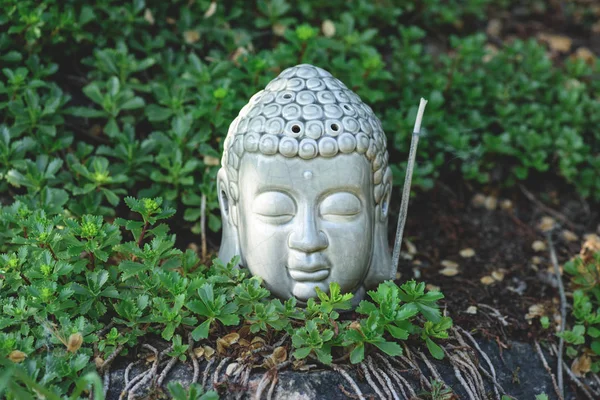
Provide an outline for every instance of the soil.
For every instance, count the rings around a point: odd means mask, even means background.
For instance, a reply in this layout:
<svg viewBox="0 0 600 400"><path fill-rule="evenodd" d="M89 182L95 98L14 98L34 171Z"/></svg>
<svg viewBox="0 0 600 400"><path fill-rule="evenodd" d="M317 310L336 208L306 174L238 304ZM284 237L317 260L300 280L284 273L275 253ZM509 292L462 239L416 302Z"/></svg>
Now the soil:
<svg viewBox="0 0 600 400"><path fill-rule="evenodd" d="M476 329L489 338L505 342L510 340L552 339L553 331L540 328L539 317L529 321L525 317L532 305L541 304L551 321L558 312L558 289L548 250L536 251L531 246L537 239L548 245L546 234L537 228L542 217L551 216L557 223L552 235L560 264L579 252L584 235L600 231L600 213L569 189L549 180L541 179L503 192L489 188L480 193L457 179L453 185L440 183L431 191L419 195L410 203L405 236L416 248L411 255L405 241L403 248L406 254L399 267L399 283L414 277L440 288L446 297L446 305L456 324L466 329ZM444 259L458 264L458 274L453 276L442 275ZM495 276L502 279L487 285L481 282L485 276ZM568 242L564 236L565 230L575 233L579 239ZM469 258L461 257L460 251L471 248L475 254ZM562 221L549 213L548 208L553 210L564 217ZM538 198L532 201L524 193L534 194ZM487 198L487 205L478 203Z"/></svg>

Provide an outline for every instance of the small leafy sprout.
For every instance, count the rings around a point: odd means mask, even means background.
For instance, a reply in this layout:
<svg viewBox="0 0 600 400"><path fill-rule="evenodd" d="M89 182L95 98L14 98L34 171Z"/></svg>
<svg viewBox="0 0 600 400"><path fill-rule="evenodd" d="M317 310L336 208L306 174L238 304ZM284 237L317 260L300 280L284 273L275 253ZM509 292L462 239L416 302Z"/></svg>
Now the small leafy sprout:
<svg viewBox="0 0 600 400"><path fill-rule="evenodd" d="M329 329L320 330L315 321L309 319L304 327L298 329L292 337L292 341L293 345L296 349L293 354L296 359L303 359L307 357L312 353L316 354L317 359L324 364L331 364L332 360L331 351L331 346L328 342L333 338L334 334L333 330Z"/></svg>
<svg viewBox="0 0 600 400"><path fill-rule="evenodd" d="M223 325L228 326L239 324L239 318L236 312L238 308L237 304L233 302L228 302L225 294L219 294L215 295L214 290L214 285L210 283L206 283L197 290L199 300L190 301L186 305L187 308L205 319L201 324L192 331L192 337L196 340L208 338L211 325L216 320L220 321Z"/></svg>

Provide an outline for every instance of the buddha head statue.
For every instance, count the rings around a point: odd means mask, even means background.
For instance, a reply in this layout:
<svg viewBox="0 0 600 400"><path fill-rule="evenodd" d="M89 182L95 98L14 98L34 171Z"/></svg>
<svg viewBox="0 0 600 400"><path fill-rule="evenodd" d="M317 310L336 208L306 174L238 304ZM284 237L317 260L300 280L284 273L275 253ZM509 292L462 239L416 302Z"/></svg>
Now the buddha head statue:
<svg viewBox="0 0 600 400"><path fill-rule="evenodd" d="M364 296L365 290L394 277L387 236L387 224L392 182L385 136L380 122L369 107L340 81L321 68L303 64L285 70L262 90L254 95L231 124L225 141L221 168L216 179L223 224L223 234L219 257L226 262L238 254L242 266L247 267L252 275L262 278L265 285L275 296L285 299L295 296L301 303L315 296L317 287L327 293L330 282L338 282L343 292L353 292L357 301Z"/></svg>

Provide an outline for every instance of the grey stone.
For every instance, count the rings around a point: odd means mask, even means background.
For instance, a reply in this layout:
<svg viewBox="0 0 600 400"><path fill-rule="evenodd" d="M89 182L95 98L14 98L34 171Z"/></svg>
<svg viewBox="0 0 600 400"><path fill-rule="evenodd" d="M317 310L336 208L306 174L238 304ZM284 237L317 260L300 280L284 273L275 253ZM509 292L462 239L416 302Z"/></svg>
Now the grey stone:
<svg viewBox="0 0 600 400"><path fill-rule="evenodd" d="M518 399L534 399L537 394L546 393L550 399L557 399L550 377L544 368L532 344L517 342L512 343L509 349L504 349L500 352L496 343L484 341L480 341L480 346L489 356L495 368L498 382L511 397ZM321 369L306 372L283 370L278 373L278 379L273 398L280 400L326 399L331 400L348 398L341 389L341 385L348 393L353 393L351 386L339 373L329 369ZM228 382L223 368L219 377L222 384L219 389L222 399L234 399L241 390L244 399L253 398L265 370L256 368L250 376L248 388L243 388ZM468 395L457 379L451 366L447 360L438 361L432 360L444 380L460 399L469 399ZM124 369L130 361L120 360L110 373L111 380L107 400L117 400L124 386ZM187 387L193 376L193 366L189 363L177 363L169 373L163 387L170 381L179 381ZM377 397L356 366L344 366L366 397ZM417 394L422 392L417 375L412 371L400 373L410 383ZM574 400L579 398L575 392L575 388L565 373L566 400ZM145 398L158 389L150 389L148 384L143 389L138 391L139 398ZM483 377L490 400L494 398L490 379ZM148 368L134 367L130 374L131 379ZM556 361L546 352L546 357L552 369L555 370ZM208 381L210 387L216 363L211 368ZM206 365L204 361L200 366L200 382ZM593 390L600 390L593 382L585 381ZM429 376L428 368L423 364L420 369ZM478 356L480 362L487 370L487 364ZM269 384L263 392L263 398L266 398Z"/></svg>

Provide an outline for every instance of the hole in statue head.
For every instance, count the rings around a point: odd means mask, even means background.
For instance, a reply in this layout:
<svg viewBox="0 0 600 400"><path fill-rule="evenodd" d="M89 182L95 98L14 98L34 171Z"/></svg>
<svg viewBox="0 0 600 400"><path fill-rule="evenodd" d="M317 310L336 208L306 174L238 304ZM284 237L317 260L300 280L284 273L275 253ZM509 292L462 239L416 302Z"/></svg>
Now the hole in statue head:
<svg viewBox="0 0 600 400"><path fill-rule="evenodd" d="M343 107L345 107L343 108L349 111L351 110L350 106L346 104L345 103Z"/></svg>
<svg viewBox="0 0 600 400"><path fill-rule="evenodd" d="M282 97L285 99L290 99L292 97L291 94L286 94Z"/></svg>
<svg viewBox="0 0 600 400"><path fill-rule="evenodd" d="M333 124L332 123L331 128L333 131L337 131L339 130L339 126L337 124Z"/></svg>
<svg viewBox="0 0 600 400"><path fill-rule="evenodd" d="M293 125L292 128L292 132L297 133L299 133L301 129L300 126L296 125Z"/></svg>

